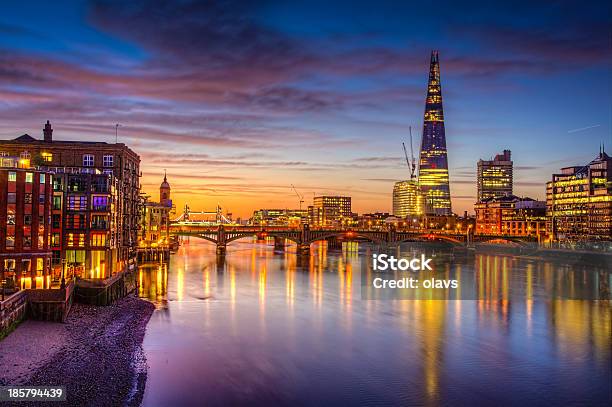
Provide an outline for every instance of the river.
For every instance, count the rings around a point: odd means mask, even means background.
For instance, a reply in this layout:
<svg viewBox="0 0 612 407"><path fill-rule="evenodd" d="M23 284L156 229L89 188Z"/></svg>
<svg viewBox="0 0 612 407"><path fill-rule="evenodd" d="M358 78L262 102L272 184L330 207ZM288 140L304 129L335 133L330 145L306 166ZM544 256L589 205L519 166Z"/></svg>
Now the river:
<svg viewBox="0 0 612 407"><path fill-rule="evenodd" d="M488 300L362 300L360 262L369 249L367 245L334 251L323 245L313 245L310 259L300 261L291 247L284 253L275 253L272 242L265 244L242 240L229 245L224 263L217 260L214 245L192 238L172 257L169 265L141 265L139 294L158 305L149 323L143 345L149 367L143 406L239 405L244 404L273 405L527 405L540 404L608 405L612 402L611 307L609 302L537 299L532 293L551 279L562 285L592 285L592 275L607 277L610 270L585 265L567 265L497 253L477 253L471 256L450 256L447 267L461 270L467 281L475 281L474 276L485 277L485 288L497 293L512 290L511 300L494 297ZM448 248L424 247L428 255L444 255ZM559 268L563 268L563 279L556 277ZM399 250L413 250L408 243Z"/></svg>

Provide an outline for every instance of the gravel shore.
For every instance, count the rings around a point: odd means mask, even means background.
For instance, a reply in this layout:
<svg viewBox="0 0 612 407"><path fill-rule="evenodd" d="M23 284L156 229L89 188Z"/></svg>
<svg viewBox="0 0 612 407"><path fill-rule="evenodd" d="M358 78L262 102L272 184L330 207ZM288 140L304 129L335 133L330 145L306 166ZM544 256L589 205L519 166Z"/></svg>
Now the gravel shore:
<svg viewBox="0 0 612 407"><path fill-rule="evenodd" d="M65 324L59 324L30 321L25 322L0 343L0 361L5 371L0 376L0 383L14 385L63 385L67 387L67 403L61 404L72 406L137 406L141 403L146 381L146 362L142 349L142 344L147 324L155 308L153 304L133 296L128 296L111 306L105 307L74 304ZM15 405L36 405L22 402Z"/></svg>

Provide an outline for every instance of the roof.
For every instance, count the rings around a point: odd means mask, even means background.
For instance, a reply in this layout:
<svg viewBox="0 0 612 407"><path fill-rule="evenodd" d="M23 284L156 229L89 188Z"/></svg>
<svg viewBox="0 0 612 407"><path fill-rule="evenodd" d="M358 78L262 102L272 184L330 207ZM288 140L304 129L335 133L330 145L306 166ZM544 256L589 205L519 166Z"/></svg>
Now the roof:
<svg viewBox="0 0 612 407"><path fill-rule="evenodd" d="M34 142L39 141L27 134L24 134L18 137L11 141L26 142Z"/></svg>

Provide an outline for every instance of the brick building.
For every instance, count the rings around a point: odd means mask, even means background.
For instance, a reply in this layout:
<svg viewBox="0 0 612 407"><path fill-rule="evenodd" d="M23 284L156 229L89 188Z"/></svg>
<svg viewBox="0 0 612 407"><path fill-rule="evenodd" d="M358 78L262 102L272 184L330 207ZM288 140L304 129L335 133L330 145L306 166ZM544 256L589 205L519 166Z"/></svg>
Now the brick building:
<svg viewBox="0 0 612 407"><path fill-rule="evenodd" d="M13 158L6 155L0 157L0 225L6 225L0 228L0 280L2 284L3 292L21 288L49 288L51 283L50 272L51 257L50 242L50 215L52 191L51 186L51 173L30 168L23 161L19 164L19 158Z"/></svg>
<svg viewBox="0 0 612 407"><path fill-rule="evenodd" d="M0 156L16 156L23 165L43 168L53 174L52 236L53 262L56 270L62 268L86 278L106 277L135 264L140 213L140 169L140 157L124 144L99 142L53 140L53 131L48 120L43 130L43 140L36 139L26 134L11 140L0 140Z"/></svg>

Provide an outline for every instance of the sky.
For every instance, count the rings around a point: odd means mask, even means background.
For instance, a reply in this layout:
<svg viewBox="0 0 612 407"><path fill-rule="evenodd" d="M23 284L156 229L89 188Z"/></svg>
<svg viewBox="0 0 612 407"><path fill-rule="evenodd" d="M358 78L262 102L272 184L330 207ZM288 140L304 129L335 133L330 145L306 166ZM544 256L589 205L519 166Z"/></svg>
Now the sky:
<svg viewBox="0 0 612 407"><path fill-rule="evenodd" d="M258 208L298 208L299 202L293 184L308 206L316 194L352 195L354 212L390 211L393 182L410 177L400 143L409 144L409 126L413 129L415 155L419 147L431 50L439 50L453 212L472 212L476 195L475 166L479 159L489 159L506 148L513 152L516 194L545 200L545 182L563 166L586 164L597 155L601 142L612 148L612 3L575 1L450 2L344 1L129 1L3 1L0 7L0 140L25 134L42 137L43 122L51 120L55 139L115 141L115 124L119 122L118 139L141 155L142 187L155 199L166 168L177 208L188 202L192 210L212 210L218 205L237 216L248 217Z"/></svg>

